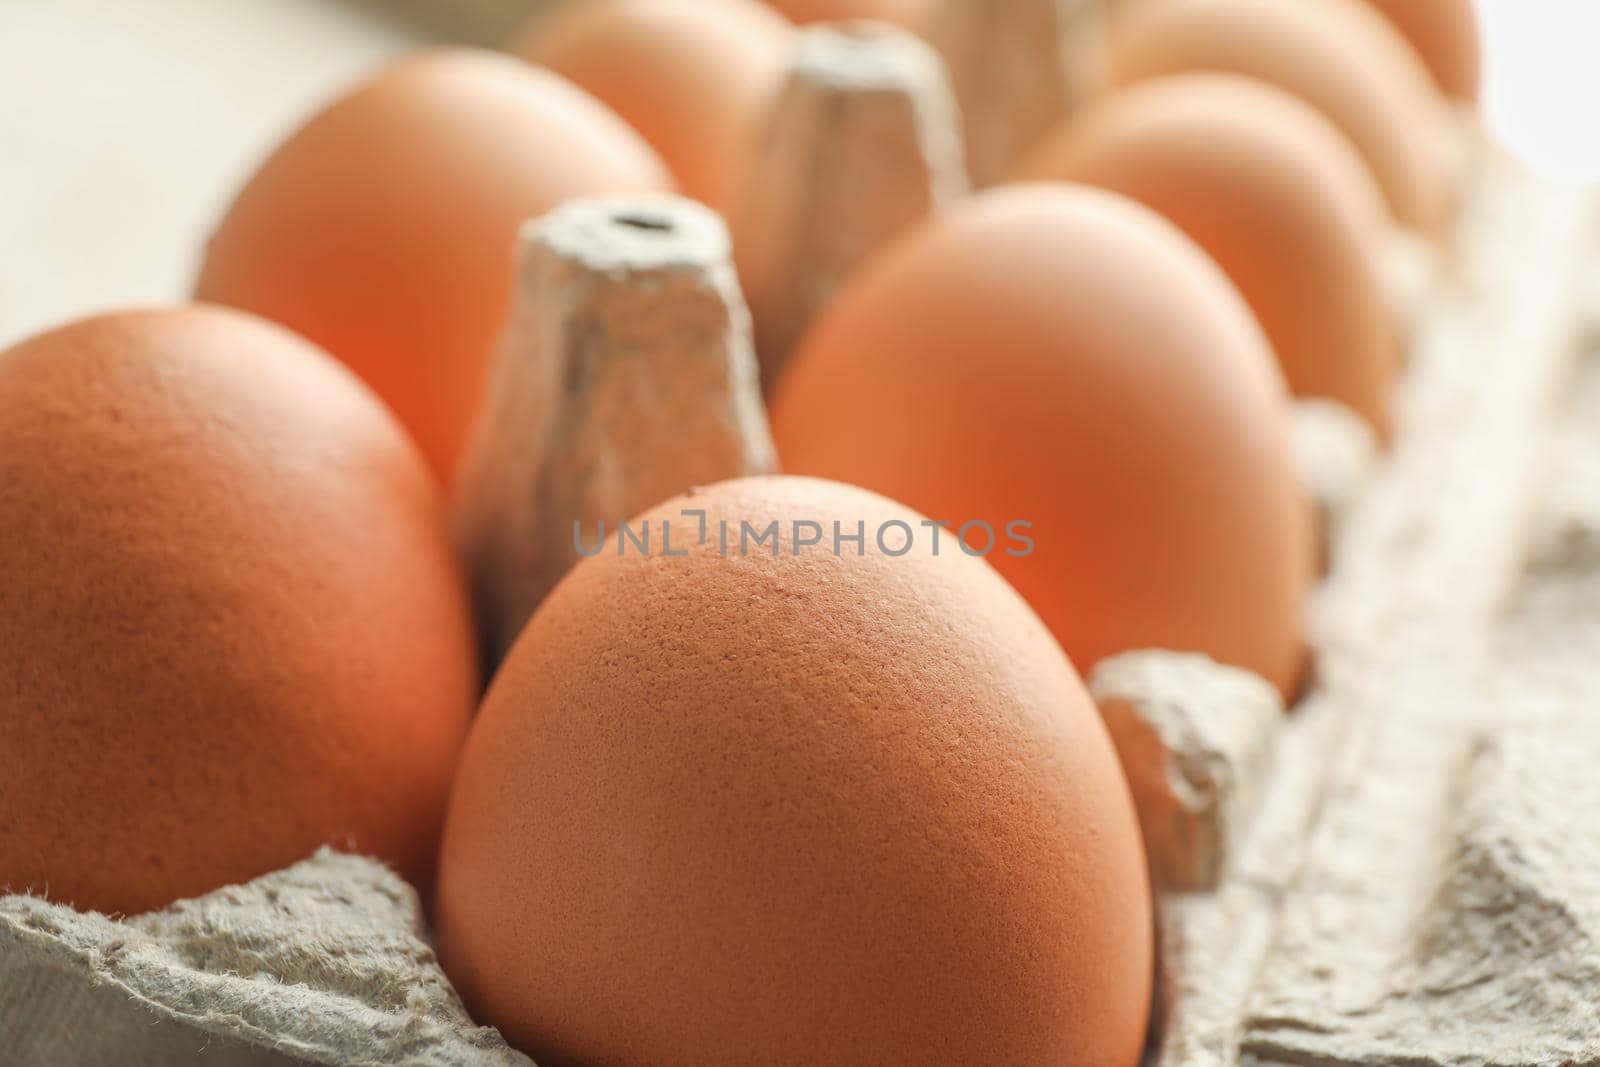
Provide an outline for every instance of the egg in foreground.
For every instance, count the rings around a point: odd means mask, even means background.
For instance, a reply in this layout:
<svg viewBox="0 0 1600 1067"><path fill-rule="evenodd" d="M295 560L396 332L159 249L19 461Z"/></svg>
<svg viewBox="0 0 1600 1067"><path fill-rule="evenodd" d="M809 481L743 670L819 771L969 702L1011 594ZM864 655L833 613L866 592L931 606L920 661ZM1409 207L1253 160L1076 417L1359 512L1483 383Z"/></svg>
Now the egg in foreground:
<svg viewBox="0 0 1600 1067"><path fill-rule="evenodd" d="M518 54L571 80L598 98L631 125L661 154L683 193L723 212L733 202L745 156L753 150L757 129L787 70L795 30L779 15L756 0L563 0L530 20L513 47Z"/></svg>
<svg viewBox="0 0 1600 1067"><path fill-rule="evenodd" d="M1453 206L1453 170L1444 135L1448 115L1425 65L1397 29L1376 11L1356 0L1164 0L1131 6L1113 23L1113 79L1120 87L1158 76L1190 72L1230 73L1259 79L1303 98L1334 121L1357 146L1382 187L1395 220L1428 235L1442 232Z"/></svg>
<svg viewBox="0 0 1600 1067"><path fill-rule="evenodd" d="M1043 183L1005 187L976 197L911 233L867 264L812 327L778 387L773 408L773 434L785 471L859 484L958 527L975 522L967 537L1028 600L1084 674L1107 656L1148 647L1194 652L1255 671L1292 696L1306 659L1302 615L1313 551L1308 508L1292 467L1286 390L1266 338L1237 291L1205 253L1153 211L1119 196L1088 188ZM1002 533L1015 521L1025 521L1037 549L1025 557L1006 552Z"/></svg>
<svg viewBox="0 0 1600 1067"><path fill-rule="evenodd" d="M0 355L0 589L0 891L41 893L84 909L135 914L268 873L304 858L322 844L378 856L424 889L430 885L446 795L476 695L476 651L465 590L436 487L414 445L365 388L324 354L275 326L229 310L186 308L104 315L40 335Z"/></svg>
<svg viewBox="0 0 1600 1067"><path fill-rule="evenodd" d="M1140 83L1092 105L1046 140L1020 168L1021 178L1072 181L1101 187L1137 200L1176 224L1220 265L1245 298L1269 337L1292 394L1336 400L1364 417L1381 435L1389 429L1389 393L1399 358L1400 334L1386 299L1377 257L1387 230L1382 192L1350 143L1329 120L1301 100L1261 82L1231 75L1173 75Z"/></svg>
<svg viewBox="0 0 1600 1067"><path fill-rule="evenodd" d="M919 515L859 489L799 478L762 478L723 483L665 503L629 526L650 528L650 554L615 543L579 565L543 604L504 665L473 728L449 808L436 911L442 963L472 1010L541 1062L613 1064L1015 1063L1134 1067L1143 1047L1151 983L1151 900L1132 801L1104 728L1080 681L1039 620L990 567L944 544L937 557ZM776 523L772 542L750 544L745 525L758 534ZM835 528L865 540L835 546ZM733 527L724 557L722 521Z"/></svg>
<svg viewBox="0 0 1600 1067"><path fill-rule="evenodd" d="M208 245L197 288L200 299L246 309L287 325L345 362L393 409L417 440L441 482L449 484L485 386L487 369L510 308L518 230L524 222L575 196L668 190L672 180L649 147L602 105L560 78L496 53L454 49L425 52L391 64L324 109L277 149L240 192Z"/></svg>

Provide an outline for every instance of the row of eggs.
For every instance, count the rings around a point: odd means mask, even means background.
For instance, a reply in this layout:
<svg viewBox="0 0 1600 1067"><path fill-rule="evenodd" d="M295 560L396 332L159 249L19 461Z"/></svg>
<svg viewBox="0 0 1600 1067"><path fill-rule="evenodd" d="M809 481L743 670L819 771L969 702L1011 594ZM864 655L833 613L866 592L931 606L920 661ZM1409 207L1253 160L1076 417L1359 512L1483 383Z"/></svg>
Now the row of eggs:
<svg viewBox="0 0 1600 1067"><path fill-rule="evenodd" d="M944 211L872 259L811 328L770 398L784 468L799 477L737 481L698 493L694 506L741 521L905 516L1030 520L1039 546L1027 559L945 557L800 557L735 567L711 556L594 559L557 588L502 667L469 735L480 687L474 627L438 485L450 483L508 310L517 227L572 196L677 190L729 210L753 130L781 80L794 26L754 0L572 0L533 22L516 47L539 67L465 50L428 53L390 66L312 118L248 182L207 248L197 294L294 329L206 306L102 316L40 336L0 356L1 744L18 769L0 782L0 883L111 911L136 912L266 872L328 841L381 855L427 891L444 831L435 908L445 965L474 1010L526 1049L559 1062L905 1061L937 1058L1112 1065L1138 1062L1150 999L1150 897L1126 785L1075 671L1130 647L1192 648L1257 671L1292 697L1305 670L1301 613L1317 550L1289 456L1286 393L1338 399L1385 434L1402 337L1380 275L1381 244L1396 224L1436 238L1449 226L1454 184L1444 97L1474 94L1476 45L1466 4L1395 0L1388 22L1357 0L1137 0L1118 7L1109 65L1119 86L1015 161L1015 182ZM922 19L916 1L792 3L791 17Z"/></svg>

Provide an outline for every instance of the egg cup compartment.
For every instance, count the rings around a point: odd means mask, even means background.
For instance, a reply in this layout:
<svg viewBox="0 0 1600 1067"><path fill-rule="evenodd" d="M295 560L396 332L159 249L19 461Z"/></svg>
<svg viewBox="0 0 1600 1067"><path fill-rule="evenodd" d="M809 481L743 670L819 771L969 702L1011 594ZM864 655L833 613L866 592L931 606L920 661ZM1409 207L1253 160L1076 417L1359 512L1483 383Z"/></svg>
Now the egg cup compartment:
<svg viewBox="0 0 1600 1067"><path fill-rule="evenodd" d="M986 187L1005 180L1021 153L1094 93L1105 71L1104 43L1112 10L1128 0L988 0L979 4L964 0L933 0L924 32L943 58L958 99L963 102L959 133L966 147L969 173L977 186Z"/></svg>
<svg viewBox="0 0 1600 1067"><path fill-rule="evenodd" d="M775 471L776 459L760 397L749 315L733 267L728 232L716 214L686 199L661 196L573 201L523 228L519 282L509 326L490 371L489 395L465 453L457 490L456 523L490 660L497 663L549 590L581 558L577 539L602 522L638 513L693 486Z"/></svg>
<svg viewBox="0 0 1600 1067"><path fill-rule="evenodd" d="M892 237L969 193L969 184L957 108L947 73L936 51L909 32L880 24L817 25L800 31L787 76L755 138L730 213L730 228L741 237L737 251L740 283L752 313L763 387L770 390L812 318L862 261Z"/></svg>

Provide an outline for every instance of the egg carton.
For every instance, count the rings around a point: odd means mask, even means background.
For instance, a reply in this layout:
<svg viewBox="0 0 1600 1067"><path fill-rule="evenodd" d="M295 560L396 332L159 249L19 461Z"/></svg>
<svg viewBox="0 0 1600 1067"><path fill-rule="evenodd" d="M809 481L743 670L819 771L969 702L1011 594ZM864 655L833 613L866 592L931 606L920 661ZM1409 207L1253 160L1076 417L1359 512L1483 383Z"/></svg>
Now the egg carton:
<svg viewBox="0 0 1600 1067"><path fill-rule="evenodd" d="M1600 729L1584 715L1600 684L1600 332L1585 274L1599 228L1592 196L1542 187L1508 163L1486 156L1476 166L1455 246L1442 265L1397 245L1396 299L1415 326L1394 446L1382 458L1360 422L1331 404L1301 404L1295 434L1306 484L1321 509L1329 572L1312 605L1317 676L1289 715L1265 681L1195 656L1142 651L1103 664L1090 680L1134 790L1153 870L1160 944L1149 1062L1159 1066L1600 1063L1600 884L1600 852L1588 766L1600 752ZM528 228L520 295L464 476L460 524L489 634L505 639L572 560L569 532L539 528L538 515L628 515L693 483L770 470L774 461L756 386L757 363L770 377L816 307L870 250L962 190L961 138L943 68L920 43L881 28L809 31L755 170L767 198L747 204L781 237L767 263L740 266L764 332L755 334L719 219L673 199L579 202ZM0 1064L391 1064L506 1065L532 1062L469 1018L434 957L415 891L377 863L325 851L294 867L144 916L113 920L27 897L0 898ZM1038 70L1063 69L1064 25L1025 35ZM997 84L994 108L1024 138L1030 118L1005 97L1027 79ZM1095 5L1060 4L1046 5L1062 19L1094 18ZM541 405L554 382L569 394L559 413ZM1071 107L1070 86L1049 108Z"/></svg>
<svg viewBox="0 0 1600 1067"><path fill-rule="evenodd" d="M1286 718L1275 689L1250 674L1174 652L1134 653L1103 664L1090 680L1135 792L1158 893L1160 952L1152 1063L1168 1067L1253 1063L1533 1065L1600 1062L1600 837L1593 828L1600 729L1588 716L1600 685L1600 348L1590 335L1584 276L1596 204L1495 167L1468 212L1455 277L1421 312L1395 449L1379 463L1362 423L1330 405L1301 405L1296 434L1308 485L1321 505L1332 568L1314 603L1318 676L1308 696ZM434 957L415 892L375 862L325 852L293 868L152 914L115 921L23 896L0 899L0 1047L11 1064L168 1064L193 1056L210 1064L514 1064L531 1062L467 1017ZM502 368L602 360L619 346L562 343L599 321L622 327L644 321L640 299L684 327L647 332L675 364L704 359L712 396L754 395L726 376L753 363L721 226L692 204L647 201L577 203L528 232L526 298L548 311L557 292L582 330L510 335ZM760 412L722 405L700 431L731 446L732 465L769 464ZM614 417L599 397L633 395L621 388L591 392L590 419ZM632 442L636 458L657 454L649 433Z"/></svg>
<svg viewBox="0 0 1600 1067"><path fill-rule="evenodd" d="M1317 683L1287 719L1277 714L1273 692L1241 672L1166 653L1137 654L1104 664L1091 680L1136 794L1158 894L1158 1003L1150 1062L1157 1067L1439 1065L1530 1067L1600 1063L1600 780L1593 772L1600 743L1600 359L1588 273L1598 206L1589 194L1546 190L1504 163L1491 165L1468 207L1453 278L1422 312L1402 399L1398 443L1341 519L1330 574L1314 602Z"/></svg>

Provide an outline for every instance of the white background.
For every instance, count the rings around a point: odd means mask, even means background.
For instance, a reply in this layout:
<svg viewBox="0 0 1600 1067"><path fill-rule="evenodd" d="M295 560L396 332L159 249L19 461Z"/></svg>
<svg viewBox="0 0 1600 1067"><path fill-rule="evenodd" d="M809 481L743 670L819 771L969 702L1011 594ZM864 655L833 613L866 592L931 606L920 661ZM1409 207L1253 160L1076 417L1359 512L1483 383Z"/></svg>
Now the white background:
<svg viewBox="0 0 1600 1067"><path fill-rule="evenodd" d="M1600 3L1595 0L1479 0L1486 47L1485 111L1490 126L1506 146L1538 170L1557 180L1590 182L1600 180Z"/></svg>
<svg viewBox="0 0 1600 1067"><path fill-rule="evenodd" d="M48 325L104 308L183 298L191 283L198 251L210 226L260 157L311 108L383 58L417 45L438 25L441 10L456 15L463 35L494 39L524 0L0 0L0 347ZM1481 0L1487 43L1486 115L1506 146L1556 180L1600 179L1600 0Z"/></svg>

